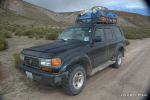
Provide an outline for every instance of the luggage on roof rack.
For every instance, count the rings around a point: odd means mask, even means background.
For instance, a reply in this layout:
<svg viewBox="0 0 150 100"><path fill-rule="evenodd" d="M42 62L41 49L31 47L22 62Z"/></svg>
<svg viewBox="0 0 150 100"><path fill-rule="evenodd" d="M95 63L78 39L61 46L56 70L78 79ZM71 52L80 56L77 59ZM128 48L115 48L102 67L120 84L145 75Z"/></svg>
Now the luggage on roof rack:
<svg viewBox="0 0 150 100"><path fill-rule="evenodd" d="M108 8L100 6L95 6L97 7L94 7L90 9L86 9L80 12L80 14L78 14L76 21L76 23L81 23L79 24L84 23L88 23L103 24L116 24L117 22L118 16L115 14L109 11Z"/></svg>
<svg viewBox="0 0 150 100"><path fill-rule="evenodd" d="M99 10L108 11L108 8L101 6L94 6L96 7L92 7L91 10Z"/></svg>

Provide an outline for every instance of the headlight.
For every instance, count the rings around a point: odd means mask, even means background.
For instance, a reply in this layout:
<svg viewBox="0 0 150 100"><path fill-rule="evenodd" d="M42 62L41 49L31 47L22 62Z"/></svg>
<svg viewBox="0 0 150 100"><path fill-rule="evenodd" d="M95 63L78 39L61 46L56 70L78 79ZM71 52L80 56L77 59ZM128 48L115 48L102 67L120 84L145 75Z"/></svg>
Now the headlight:
<svg viewBox="0 0 150 100"><path fill-rule="evenodd" d="M25 57L24 54L20 54L20 59L23 61Z"/></svg>
<svg viewBox="0 0 150 100"><path fill-rule="evenodd" d="M51 59L40 59L40 65L44 67L57 68L61 66L61 59L59 58L55 58Z"/></svg>
<svg viewBox="0 0 150 100"><path fill-rule="evenodd" d="M49 67L51 66L51 59L42 59L41 57L40 62L41 67L42 66Z"/></svg>

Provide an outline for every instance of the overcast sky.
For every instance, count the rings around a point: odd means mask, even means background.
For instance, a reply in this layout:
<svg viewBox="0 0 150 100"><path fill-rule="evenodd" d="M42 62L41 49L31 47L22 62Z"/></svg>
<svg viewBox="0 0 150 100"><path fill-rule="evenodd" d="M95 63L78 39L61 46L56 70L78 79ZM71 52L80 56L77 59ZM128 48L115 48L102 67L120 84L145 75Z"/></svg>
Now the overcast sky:
<svg viewBox="0 0 150 100"><path fill-rule="evenodd" d="M104 6L110 8L108 9L116 10L131 11L131 13L133 9L144 10L146 9L146 6L144 2L142 1L144 0L23 0L33 4L35 4L39 6L41 6L50 10L52 10L58 12L63 12L78 11L83 9L90 8L94 6Z"/></svg>

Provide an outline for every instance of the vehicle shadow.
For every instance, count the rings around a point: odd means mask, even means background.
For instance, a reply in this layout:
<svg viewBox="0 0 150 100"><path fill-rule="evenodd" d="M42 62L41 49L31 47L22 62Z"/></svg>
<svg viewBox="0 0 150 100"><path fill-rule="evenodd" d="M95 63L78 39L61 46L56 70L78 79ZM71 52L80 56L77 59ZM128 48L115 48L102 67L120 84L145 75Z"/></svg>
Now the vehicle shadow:
<svg viewBox="0 0 150 100"><path fill-rule="evenodd" d="M43 82L31 80L28 80L26 83L26 85L29 89L30 92L38 92L46 94L53 94L58 93L65 94L61 86L60 85L58 86L51 86L50 84Z"/></svg>

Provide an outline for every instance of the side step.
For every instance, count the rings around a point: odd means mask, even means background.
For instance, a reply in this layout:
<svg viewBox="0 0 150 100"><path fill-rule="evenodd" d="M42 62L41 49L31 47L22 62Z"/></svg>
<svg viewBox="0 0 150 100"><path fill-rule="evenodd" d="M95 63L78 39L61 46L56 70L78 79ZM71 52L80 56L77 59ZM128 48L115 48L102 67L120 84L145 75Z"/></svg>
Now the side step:
<svg viewBox="0 0 150 100"><path fill-rule="evenodd" d="M95 74L99 71L100 71L106 68L115 63L115 61L107 61L107 62L93 69L92 70L91 74L89 75L91 76Z"/></svg>

